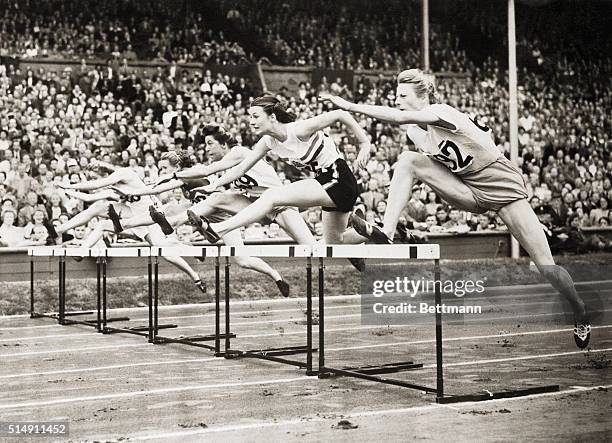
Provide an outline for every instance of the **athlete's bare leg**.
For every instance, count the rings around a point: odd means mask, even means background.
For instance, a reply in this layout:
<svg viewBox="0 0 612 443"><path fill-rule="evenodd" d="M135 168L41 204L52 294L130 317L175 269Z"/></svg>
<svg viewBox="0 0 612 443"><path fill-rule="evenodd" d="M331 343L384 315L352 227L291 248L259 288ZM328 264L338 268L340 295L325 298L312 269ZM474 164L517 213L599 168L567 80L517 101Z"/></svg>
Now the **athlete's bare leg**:
<svg viewBox="0 0 612 443"><path fill-rule="evenodd" d="M326 244L337 244L342 243L344 230L345 231L350 213L322 211L323 237Z"/></svg>
<svg viewBox="0 0 612 443"><path fill-rule="evenodd" d="M268 276L276 282L277 281L282 280L280 273L271 267L271 266L261 259L256 257L233 257L237 265L243 268L253 270L264 274ZM223 235L222 239L227 246L243 246L244 244L240 230L235 230Z"/></svg>
<svg viewBox="0 0 612 443"><path fill-rule="evenodd" d="M73 217L66 222L54 228L59 236L71 229L87 224L92 218L102 216L106 217L109 201L105 200L100 200L95 202L86 209Z"/></svg>
<svg viewBox="0 0 612 443"><path fill-rule="evenodd" d="M149 228L149 232L146 236L145 240L152 246L164 246L176 244L166 237L157 225L151 225ZM169 256L163 258L184 272L195 282L200 281L200 277L186 261L181 257L175 257Z"/></svg>
<svg viewBox="0 0 612 443"><path fill-rule="evenodd" d="M419 180L431 187L433 191L450 204L471 212L482 212L473 197L471 190L455 175L444 166L424 155L416 152L409 151L402 154L396 164L387 201L387 206L383 222L383 231L389 238L393 238L400 215L410 199L414 181Z"/></svg>
<svg viewBox="0 0 612 443"><path fill-rule="evenodd" d="M296 182L280 187L269 189L257 200L246 208L227 220L217 223L210 224L211 226L219 235L260 220L278 206L290 206L305 207L322 206L333 207L335 205L320 183L313 179L308 179Z"/></svg>
<svg viewBox="0 0 612 443"><path fill-rule="evenodd" d="M136 214L128 218L121 218L121 224L124 230L144 226L149 226L155 223L151 218L148 212L141 214ZM185 214L185 207L175 206L165 206L160 209L168 216L172 215ZM185 219L186 221L186 214Z"/></svg>
<svg viewBox="0 0 612 443"><path fill-rule="evenodd" d="M286 232L299 244L308 245L312 245L316 243L316 239L308 228L304 220L297 210L293 209L287 209L276 216L276 221L282 229Z"/></svg>
<svg viewBox="0 0 612 443"><path fill-rule="evenodd" d="M586 311L584 302L577 293L572 278L564 268L555 264L546 236L536 215L525 198L511 203L502 208L498 213L508 228L510 232L527 252L541 273L571 304L576 320L581 321L586 320Z"/></svg>

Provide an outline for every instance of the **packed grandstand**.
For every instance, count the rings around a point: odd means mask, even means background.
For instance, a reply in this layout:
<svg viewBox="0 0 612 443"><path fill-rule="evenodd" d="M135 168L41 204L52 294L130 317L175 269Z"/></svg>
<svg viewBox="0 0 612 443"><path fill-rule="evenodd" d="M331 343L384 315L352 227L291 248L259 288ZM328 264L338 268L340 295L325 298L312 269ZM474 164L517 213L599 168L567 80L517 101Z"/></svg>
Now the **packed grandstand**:
<svg viewBox="0 0 612 443"><path fill-rule="evenodd" d="M263 93L260 78L222 67L262 65L323 68L329 75L301 83L294 91L274 91L300 119L315 115L328 109L316 98L320 92L332 92L357 102L388 105L394 103L395 73L421 64L419 2L388 0L384 9L367 0L343 1L168 1L91 0L0 1L0 149L1 246L43 245L52 241L47 232L49 224L61 223L83 209L84 201L69 197L56 183L91 179L89 165L93 158L135 170L147 184L157 182L157 160L164 151L183 149L197 162L208 161L198 127L209 122L222 125L247 147L257 142L249 127L246 109L253 98ZM539 7L539 14L529 14L532 7L518 3L519 161L533 207L547 229L551 245L557 252L611 248L609 240L582 228L609 226L612 191L612 138L610 81L612 70L612 42L606 21L612 8L601 2L565 2L561 5ZM505 18L494 2L431 2L431 67L436 76L439 99L472 115L491 128L498 148L510 156ZM365 169L356 169L357 143L340 125L329 131L358 177L360 204L368 221L380 222L385 211L388 187L398 155L413 147L401 129L364 117L356 117L371 137L375 151ZM424 236L433 232L463 233L506 229L494 213L475 215L452 208L424 186L418 184L399 224ZM244 238L260 239L284 236L276 224L247 226ZM305 173L270 157L283 180L292 181ZM303 214L314 234L321 235L321 211L313 208ZM63 236L66 243L78 244L98 220ZM180 240L190 242L203 239L187 225L176 232ZM185 199L181 192L168 192L161 200Z"/></svg>

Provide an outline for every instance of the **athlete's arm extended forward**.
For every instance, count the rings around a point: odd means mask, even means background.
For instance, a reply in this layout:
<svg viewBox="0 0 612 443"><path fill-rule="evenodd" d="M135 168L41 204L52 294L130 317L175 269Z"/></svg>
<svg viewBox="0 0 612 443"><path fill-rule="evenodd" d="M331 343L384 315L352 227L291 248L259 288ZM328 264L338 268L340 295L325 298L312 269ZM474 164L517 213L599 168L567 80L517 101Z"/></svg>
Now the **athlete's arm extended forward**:
<svg viewBox="0 0 612 443"><path fill-rule="evenodd" d="M67 184L59 183L58 186L63 189L72 189L80 191L86 191L99 189L104 187L111 186L122 181L123 177L121 171L115 171L107 177L73 184Z"/></svg>
<svg viewBox="0 0 612 443"><path fill-rule="evenodd" d="M68 189L65 193L69 196L83 201L88 203L101 200L118 200L118 196L113 190L107 189L91 194Z"/></svg>
<svg viewBox="0 0 612 443"><path fill-rule="evenodd" d="M243 159L230 152L222 159L216 162L214 162L208 165L197 165L177 172L173 175L178 178L199 178L206 177L215 173L227 170L239 164Z"/></svg>
<svg viewBox="0 0 612 443"><path fill-rule="evenodd" d="M230 169L222 176L218 180L203 188L204 191L208 192L212 192L236 180L248 172L257 162L263 158L270 149L261 138L256 144L251 152L238 164Z"/></svg>
<svg viewBox="0 0 612 443"><path fill-rule="evenodd" d="M365 167L370 155L371 145L368 136L351 114L343 110L334 110L302 121L298 121L295 125L295 132L297 137L303 140L307 139L317 131L333 125L334 123L339 122L343 124L357 137L360 149L357 159L358 167Z"/></svg>
<svg viewBox="0 0 612 443"><path fill-rule="evenodd" d="M423 125L436 123L441 119L433 113L428 111L404 111L385 106L374 105L356 104L348 101L340 97L325 93L323 93L318 97L322 100L327 101L339 108L346 111L363 114L377 119L386 122L398 124L421 124Z"/></svg>
<svg viewBox="0 0 612 443"><path fill-rule="evenodd" d="M156 184L152 186L134 188L127 192L124 190L112 187L121 194L135 196L155 195L181 187L184 183L180 180L171 178L168 180L161 180Z"/></svg>

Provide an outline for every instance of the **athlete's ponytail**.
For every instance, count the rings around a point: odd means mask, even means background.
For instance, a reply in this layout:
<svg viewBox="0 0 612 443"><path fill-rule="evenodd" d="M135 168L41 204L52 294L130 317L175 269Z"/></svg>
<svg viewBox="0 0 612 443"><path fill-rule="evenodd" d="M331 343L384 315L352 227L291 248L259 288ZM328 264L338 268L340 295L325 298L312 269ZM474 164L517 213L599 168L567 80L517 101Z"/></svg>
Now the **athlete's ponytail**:
<svg viewBox="0 0 612 443"><path fill-rule="evenodd" d="M416 69L403 70L397 75L397 84L413 84L416 95L422 98L427 97L432 104L438 101L438 94L437 94L433 75L424 74L422 70Z"/></svg>
<svg viewBox="0 0 612 443"><path fill-rule="evenodd" d="M262 107L264 111L268 116L274 114L279 122L284 123L290 123L296 120L296 116L292 113L288 111L284 105L276 97L269 95L265 95L257 98L253 101L251 105L252 107L257 106Z"/></svg>
<svg viewBox="0 0 612 443"><path fill-rule="evenodd" d="M210 136L220 143L226 145L230 148L238 144L237 142L231 134L225 131L223 127L216 125L211 124L203 126L201 130L201 134L203 137Z"/></svg>

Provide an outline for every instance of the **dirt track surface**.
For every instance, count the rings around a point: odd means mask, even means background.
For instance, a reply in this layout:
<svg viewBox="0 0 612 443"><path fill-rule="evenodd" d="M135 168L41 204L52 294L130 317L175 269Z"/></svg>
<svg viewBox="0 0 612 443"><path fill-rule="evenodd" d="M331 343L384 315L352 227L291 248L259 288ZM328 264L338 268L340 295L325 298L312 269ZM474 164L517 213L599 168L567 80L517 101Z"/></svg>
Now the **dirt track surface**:
<svg viewBox="0 0 612 443"><path fill-rule="evenodd" d="M491 441L609 441L612 435L609 411L612 404L612 323L605 314L594 328L590 353L575 349L568 324L557 303L550 299L550 286L502 290L481 314L443 325L446 392L461 393L550 384L560 384L560 392L523 398L476 403L438 405L431 394L349 378L320 379L306 376L302 369L259 360L215 358L210 351L177 344L151 345L142 337L120 334L104 335L84 326L59 326L49 319L0 318L0 421L68 420L70 424L70 438L56 441L281 441L370 441L374 440ZM360 325L359 297L329 297L326 313L327 365L337 367L411 360L424 364L423 368L394 374L389 377L435 386L435 344L431 319L419 325L385 327ZM303 344L305 340L304 299L272 300L234 303L232 310L233 349ZM163 323L174 322L180 327L161 331L173 337L212 332L212 305L162 308ZM144 324L147 309L115 310L112 315L130 315L130 324ZM608 309L612 283L588 286L603 298L603 311ZM517 305L530 312L517 314Z"/></svg>

